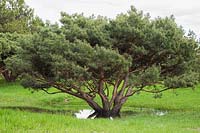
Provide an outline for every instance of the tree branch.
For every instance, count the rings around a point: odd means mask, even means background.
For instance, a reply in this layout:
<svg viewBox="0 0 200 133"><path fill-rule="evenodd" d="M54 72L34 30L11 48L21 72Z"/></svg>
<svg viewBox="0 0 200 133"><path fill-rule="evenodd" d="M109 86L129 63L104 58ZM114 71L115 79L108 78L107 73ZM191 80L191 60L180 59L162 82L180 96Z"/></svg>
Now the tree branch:
<svg viewBox="0 0 200 133"><path fill-rule="evenodd" d="M131 96L137 92L141 91L142 89L142 88L132 91L130 90L134 88L129 88L127 91L126 95L122 98L125 98Z"/></svg>
<svg viewBox="0 0 200 133"><path fill-rule="evenodd" d="M174 89L176 88L164 88L166 89L158 90L148 90L142 89L140 90L146 92L151 93L159 93L167 90Z"/></svg>
<svg viewBox="0 0 200 133"><path fill-rule="evenodd" d="M110 105L113 103L115 98L117 94L117 90L122 81L122 77L121 79L119 75L113 87L115 88L113 88L112 97L110 101Z"/></svg>
<svg viewBox="0 0 200 133"><path fill-rule="evenodd" d="M129 73L127 73L124 80L123 84L119 93L120 98L122 96L123 96L125 90L127 86L129 77Z"/></svg>
<svg viewBox="0 0 200 133"><path fill-rule="evenodd" d="M105 83L105 88L107 91L107 92L106 96L109 97L109 88L106 82Z"/></svg>
<svg viewBox="0 0 200 133"><path fill-rule="evenodd" d="M49 91L43 88L40 90L42 90L46 93L49 94L53 94L64 93L61 91L51 92L47 92Z"/></svg>

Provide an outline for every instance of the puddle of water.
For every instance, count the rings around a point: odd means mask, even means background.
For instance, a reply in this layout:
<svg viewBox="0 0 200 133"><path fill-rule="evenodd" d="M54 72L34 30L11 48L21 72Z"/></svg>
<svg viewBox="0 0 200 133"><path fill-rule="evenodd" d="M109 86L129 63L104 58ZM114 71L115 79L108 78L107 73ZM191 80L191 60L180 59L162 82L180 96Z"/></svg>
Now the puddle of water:
<svg viewBox="0 0 200 133"><path fill-rule="evenodd" d="M74 113L74 116L75 114L76 118L81 119L87 119L89 115L90 115L95 112L93 111L95 110L84 109L82 111L81 109L78 113ZM93 119L97 116L94 116L89 119ZM108 118L111 120L113 120L113 118L111 117Z"/></svg>
<svg viewBox="0 0 200 133"><path fill-rule="evenodd" d="M169 112L160 110L156 110L154 111L155 115L159 116L163 116L167 114Z"/></svg>
<svg viewBox="0 0 200 133"><path fill-rule="evenodd" d="M95 112L93 111L95 110L84 109L82 111L81 109L78 113L74 113L76 117L76 118L81 119L87 119L89 115L90 115ZM94 117L92 118L90 119L92 119L96 118Z"/></svg>
<svg viewBox="0 0 200 133"><path fill-rule="evenodd" d="M72 114L72 111L70 110L53 110L40 108L36 107L33 107L29 106L31 107L27 106L0 106L0 109L9 109L16 110L25 111L37 113L43 113L58 114Z"/></svg>
<svg viewBox="0 0 200 133"><path fill-rule="evenodd" d="M138 112L142 112L142 111L147 113L150 114L158 116L163 116L169 113L167 112L169 111L163 110L154 109L144 108L139 108L137 109L136 107L137 112L140 111ZM79 110L79 111L78 113L74 113L75 117L79 119L87 119L89 115L90 115L95 112L93 111L95 110L84 109L83 110ZM130 111L126 112L128 111L124 112L121 112L125 114L125 115L127 114L131 115L136 112ZM110 120L113 120L112 116L111 118L110 116ZM92 119L96 118L95 117L95 116L91 118Z"/></svg>

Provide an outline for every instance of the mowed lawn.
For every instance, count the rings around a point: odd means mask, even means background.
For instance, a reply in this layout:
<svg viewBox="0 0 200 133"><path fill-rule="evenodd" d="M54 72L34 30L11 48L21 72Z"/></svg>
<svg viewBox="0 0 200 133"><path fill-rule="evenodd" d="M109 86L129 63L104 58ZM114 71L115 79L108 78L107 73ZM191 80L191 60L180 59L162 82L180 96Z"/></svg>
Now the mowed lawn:
<svg viewBox="0 0 200 133"><path fill-rule="evenodd" d="M130 97L128 101L124 106L122 110L122 118L118 118L113 120L107 119L89 119L85 120L76 118L73 114L81 109L90 109L90 107L82 101L68 95L64 94L49 95L41 91L32 93L31 91L20 86L19 83L6 83L0 80L0 133L65 133L133 133L137 132L162 133L188 133L192 132L196 133L200 132L200 86L198 86L193 90L188 88L176 90L171 90L167 92L164 92L162 98L154 99L152 94L143 93ZM158 111L161 111L167 114L161 116L157 115Z"/></svg>

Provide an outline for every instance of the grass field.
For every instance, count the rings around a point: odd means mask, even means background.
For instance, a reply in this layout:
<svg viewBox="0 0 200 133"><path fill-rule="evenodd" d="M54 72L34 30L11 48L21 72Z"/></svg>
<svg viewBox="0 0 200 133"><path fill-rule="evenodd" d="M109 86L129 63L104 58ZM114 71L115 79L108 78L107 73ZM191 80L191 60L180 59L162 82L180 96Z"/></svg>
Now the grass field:
<svg viewBox="0 0 200 133"><path fill-rule="evenodd" d="M81 120L74 117L73 113L81 109L90 109L83 101L64 94L48 95L41 91L32 93L31 91L22 87L17 83L6 83L0 80L0 133L45 133L119 133L141 132L160 133L184 133L188 133L192 132L196 133L200 132L200 86L197 86L194 90L190 89L183 89L170 91L163 93L163 97L160 99L154 99L152 94L144 93L131 97L122 109L122 118L112 120L108 119ZM162 110L168 113L162 116L155 115L158 110Z"/></svg>

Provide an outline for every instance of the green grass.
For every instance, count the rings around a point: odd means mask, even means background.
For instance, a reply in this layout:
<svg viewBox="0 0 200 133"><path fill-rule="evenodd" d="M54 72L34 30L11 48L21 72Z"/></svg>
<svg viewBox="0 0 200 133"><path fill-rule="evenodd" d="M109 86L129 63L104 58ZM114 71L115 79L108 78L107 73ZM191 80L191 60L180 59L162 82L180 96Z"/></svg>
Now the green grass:
<svg viewBox="0 0 200 133"><path fill-rule="evenodd" d="M198 132L200 125L200 114L196 113L186 112L175 113L171 113L165 116L160 117L153 115L147 114L143 114L143 113L126 117L119 119L112 120L106 119L84 120L78 120L72 116L55 114L53 115L44 113L44 114L25 112L9 110L1 110L0 113L1 117L0 130L2 132L13 132L18 131L19 133L24 132L36 132L34 133L43 132L50 132L55 133L55 132L59 133L63 132L76 133L93 133L98 132L103 133L115 133L119 132L123 133L128 132L126 133L135 132L170 132L168 133L177 132L186 132L184 133L193 132Z"/></svg>
<svg viewBox="0 0 200 133"><path fill-rule="evenodd" d="M31 93L31 91L22 87L17 83L5 83L0 80L0 133L24 133L28 132L35 133L60 133L64 132L71 133L113 133L148 132L152 133L161 132L168 133L175 132L179 133L186 132L184 133L193 132L200 132L200 86L197 86L195 90L189 89L183 89L165 92L161 99L154 99L152 94L143 93L130 97L128 101L124 106L122 110L122 118L113 120L106 119L84 120L76 119L72 114L80 109L85 109L90 107L83 101L65 94L48 95L42 91ZM157 116L153 109L168 110L167 114L163 116Z"/></svg>
<svg viewBox="0 0 200 133"><path fill-rule="evenodd" d="M83 101L68 95L64 94L49 95L42 91L33 92L27 89L25 89L17 83L11 83L7 84L3 82L4 83L0 83L0 106L7 107L31 107L47 109L56 110L78 110L84 108L88 108L88 106Z"/></svg>
<svg viewBox="0 0 200 133"><path fill-rule="evenodd" d="M162 98L159 98L155 99L152 94L144 93L130 97L125 106L134 107L140 107L151 108L167 110L174 110L195 111L199 111L200 113L200 86L198 86L194 89L185 88L183 89L171 90L164 92Z"/></svg>

